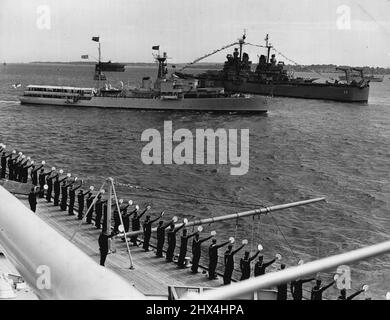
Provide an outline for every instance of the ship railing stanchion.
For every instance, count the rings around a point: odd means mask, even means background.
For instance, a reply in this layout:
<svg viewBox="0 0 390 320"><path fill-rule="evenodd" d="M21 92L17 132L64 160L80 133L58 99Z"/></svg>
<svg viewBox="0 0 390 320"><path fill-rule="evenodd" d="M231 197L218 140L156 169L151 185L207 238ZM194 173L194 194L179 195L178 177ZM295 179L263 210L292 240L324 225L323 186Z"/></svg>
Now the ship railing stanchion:
<svg viewBox="0 0 390 320"><path fill-rule="evenodd" d="M120 208L116 192L114 182L115 181L111 178L109 178L110 184L111 184L110 189L111 191L111 187L114 194L115 203L117 208L121 225L124 226ZM124 237L129 257L130 265L130 269L132 270L134 269L134 265L133 265L131 253L129 245L127 236L125 230L124 231ZM109 221L111 222L110 219Z"/></svg>

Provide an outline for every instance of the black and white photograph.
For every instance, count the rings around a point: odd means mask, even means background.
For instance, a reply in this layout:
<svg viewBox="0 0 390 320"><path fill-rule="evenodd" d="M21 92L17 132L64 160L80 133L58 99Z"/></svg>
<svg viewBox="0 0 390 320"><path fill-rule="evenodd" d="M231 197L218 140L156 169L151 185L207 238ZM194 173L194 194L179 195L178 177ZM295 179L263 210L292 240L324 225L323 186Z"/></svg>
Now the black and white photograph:
<svg viewBox="0 0 390 320"><path fill-rule="evenodd" d="M266 301L279 300L390 300L390 0L239 0L0 0L0 301L27 300L108 300L143 301L136 309L147 319L179 319L208 316L246 318Z"/></svg>

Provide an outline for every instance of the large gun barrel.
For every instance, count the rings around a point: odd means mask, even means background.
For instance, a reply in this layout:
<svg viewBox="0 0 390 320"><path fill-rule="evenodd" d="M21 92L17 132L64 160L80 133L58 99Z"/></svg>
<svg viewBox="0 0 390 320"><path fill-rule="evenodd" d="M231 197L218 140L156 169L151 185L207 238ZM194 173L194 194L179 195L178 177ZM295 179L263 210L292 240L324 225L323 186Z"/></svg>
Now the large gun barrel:
<svg viewBox="0 0 390 320"><path fill-rule="evenodd" d="M192 221L186 224L187 227L198 226L204 224L209 224L217 222L231 220L244 217L265 214L272 212L300 206L302 206L327 200L323 197L319 198L307 200L291 203L262 208L243 212L209 218ZM134 236L138 235L143 234L143 231L137 231L133 232L129 232L125 234L128 236ZM179 227L183 225L183 223L179 223L174 226ZM153 228L151 232L156 232L158 228Z"/></svg>

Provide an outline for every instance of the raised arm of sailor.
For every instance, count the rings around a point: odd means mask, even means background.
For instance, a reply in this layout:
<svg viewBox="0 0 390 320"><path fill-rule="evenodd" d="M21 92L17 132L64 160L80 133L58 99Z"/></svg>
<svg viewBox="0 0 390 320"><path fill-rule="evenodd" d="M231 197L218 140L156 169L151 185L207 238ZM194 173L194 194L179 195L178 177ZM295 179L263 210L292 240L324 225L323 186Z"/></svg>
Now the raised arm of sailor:
<svg viewBox="0 0 390 320"><path fill-rule="evenodd" d="M336 281L332 281L331 283L319 289L321 290L318 291L323 292L328 289L335 284Z"/></svg>
<svg viewBox="0 0 390 320"><path fill-rule="evenodd" d="M244 243L243 245L242 245L237 249L232 252L232 255L234 255L240 251L245 245Z"/></svg>
<svg viewBox="0 0 390 320"><path fill-rule="evenodd" d="M266 268L272 265L276 260L277 259L273 259L273 260L263 264L264 268Z"/></svg>
<svg viewBox="0 0 390 320"><path fill-rule="evenodd" d="M181 226L174 230L174 233L176 233L185 227L185 223L184 222Z"/></svg>
<svg viewBox="0 0 390 320"><path fill-rule="evenodd" d="M351 300L365 291L366 290L360 290L355 293L346 298L346 300Z"/></svg>
<svg viewBox="0 0 390 320"><path fill-rule="evenodd" d="M212 238L214 236L209 236L209 237L199 240L199 243L202 243Z"/></svg>
<svg viewBox="0 0 390 320"><path fill-rule="evenodd" d="M222 248L224 246L225 246L231 242L229 241L227 241L221 244L216 246L217 249Z"/></svg>
<svg viewBox="0 0 390 320"><path fill-rule="evenodd" d="M255 255L252 256L249 260L250 262L254 260L260 253L260 251L257 251Z"/></svg>

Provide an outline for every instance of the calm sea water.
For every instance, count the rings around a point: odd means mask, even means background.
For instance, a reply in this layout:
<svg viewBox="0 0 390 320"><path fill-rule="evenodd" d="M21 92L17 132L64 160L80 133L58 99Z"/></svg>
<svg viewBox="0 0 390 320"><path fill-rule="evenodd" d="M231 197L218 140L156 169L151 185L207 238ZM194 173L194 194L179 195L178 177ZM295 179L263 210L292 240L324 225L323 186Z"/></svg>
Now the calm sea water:
<svg viewBox="0 0 390 320"><path fill-rule="evenodd" d="M263 244L265 258L272 258L275 253L281 253L286 264L293 265L300 259L307 261L357 248L389 239L390 185L390 81L388 75L383 83L372 83L369 105L283 98L276 98L271 101L268 115L219 115L206 113L154 112L19 105L18 98L23 89L15 90L10 86L15 83L85 86L93 86L93 67L62 65L12 64L0 67L0 140L13 148L85 179L87 185L100 185L105 177L112 176L119 182L129 183L172 191L172 193L148 192L121 187L117 189L123 199L132 199L141 204L151 203L156 213L163 208L169 216L177 215L183 218L201 218L243 211L261 205L281 204L325 195L328 202L279 212L254 220L250 218L240 220L238 225L233 221L205 227L205 231L217 230L219 241L235 234L238 241L247 238L253 248L259 242ZM233 128L250 130L250 169L247 175L239 177L229 176L229 166L171 165L147 166L142 163L140 156L144 143L140 139L142 131L148 128L163 129L163 120L172 120L174 129L187 128L194 132L195 128ZM381 299L390 289L390 257L382 256L366 262L351 265L354 289L365 283L370 285L370 297ZM154 76L155 70L151 68L128 68L126 72L113 74L111 83L137 84L144 75ZM333 276L325 273L320 275L326 281ZM176 193L196 194L198 198L180 195ZM331 290L327 295L335 297L337 292Z"/></svg>

